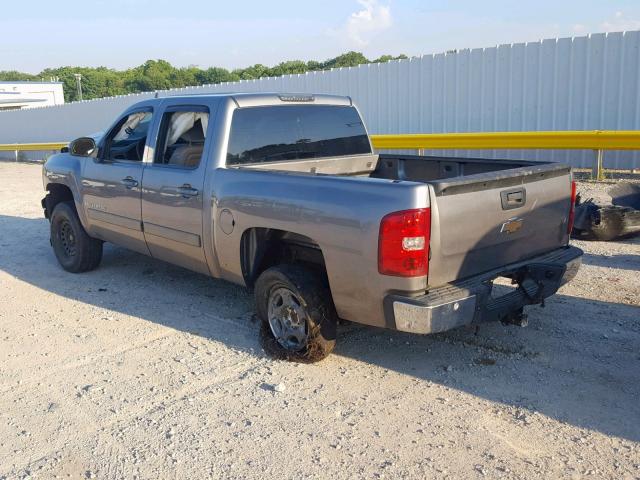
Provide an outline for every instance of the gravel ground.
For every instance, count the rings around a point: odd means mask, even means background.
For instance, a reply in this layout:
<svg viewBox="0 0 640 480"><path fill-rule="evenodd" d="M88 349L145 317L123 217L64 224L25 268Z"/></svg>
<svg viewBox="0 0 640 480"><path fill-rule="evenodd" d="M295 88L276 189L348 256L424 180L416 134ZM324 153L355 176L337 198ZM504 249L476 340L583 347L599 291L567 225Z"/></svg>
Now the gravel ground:
<svg viewBox="0 0 640 480"><path fill-rule="evenodd" d="M108 245L100 269L76 276L59 269L48 242L48 226L39 206L42 190L39 165L0 163L0 478L141 478L452 478L640 478L640 238L611 243L575 242L586 251L585 264L575 281L549 300L545 309L531 307L529 328L494 324L431 336L417 336L357 326L343 327L335 354L319 364L299 365L271 359L260 349L251 296L242 289Z"/></svg>
<svg viewBox="0 0 640 480"><path fill-rule="evenodd" d="M608 181L600 182L587 181L579 183L579 188L578 190L581 195L583 201L592 199L597 203L601 205L610 205L612 202L611 196L608 192L611 188L615 186L617 182L609 180ZM632 179L626 179L625 182L640 183L637 176Z"/></svg>

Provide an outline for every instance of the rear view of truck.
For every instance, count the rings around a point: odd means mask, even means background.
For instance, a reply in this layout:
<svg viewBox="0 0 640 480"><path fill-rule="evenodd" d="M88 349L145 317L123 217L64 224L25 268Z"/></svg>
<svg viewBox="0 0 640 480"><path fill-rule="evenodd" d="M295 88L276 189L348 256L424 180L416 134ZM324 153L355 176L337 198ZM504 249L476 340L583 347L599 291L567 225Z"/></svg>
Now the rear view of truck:
<svg viewBox="0 0 640 480"><path fill-rule="evenodd" d="M312 96L266 96L262 98L237 96L227 109L225 122L230 126L226 163L217 175L215 186L219 204L237 218L242 235L240 251L245 267L230 269L229 278L241 275L249 286L255 284L258 313L280 347L292 358L321 359L334 348L336 318L409 332L427 334L494 320L519 324L525 323L524 306L541 303L578 272L582 251L568 245L576 190L568 166L555 163L443 157L380 155L373 152L358 111L348 98ZM215 237L218 256L225 256L239 240L232 235ZM500 296L492 284L502 276L514 283L510 292ZM233 265L233 258L221 263Z"/></svg>
<svg viewBox="0 0 640 480"><path fill-rule="evenodd" d="M412 298L394 295L385 298L387 314L392 315L397 329L419 333L434 333L466 324L497 320L519 324L527 322L522 310L525 305L541 303L575 275L580 264L581 250L568 246L574 216L575 188L569 167L561 164L470 159L381 156L377 176L428 183L430 198L428 240L428 287L426 293ZM514 289L500 297L494 290L493 281L500 277L511 279Z"/></svg>

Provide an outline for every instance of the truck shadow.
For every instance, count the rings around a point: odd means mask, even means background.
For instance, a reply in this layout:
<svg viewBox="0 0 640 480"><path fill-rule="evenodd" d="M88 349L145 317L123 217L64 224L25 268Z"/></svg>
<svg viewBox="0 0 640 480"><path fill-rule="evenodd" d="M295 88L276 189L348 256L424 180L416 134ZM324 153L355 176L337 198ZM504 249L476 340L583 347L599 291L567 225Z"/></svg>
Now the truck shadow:
<svg viewBox="0 0 640 480"><path fill-rule="evenodd" d="M431 336L418 336L353 325L343 327L335 354L374 365L518 409L535 411L561 422L640 442L640 307L577 298L560 293L548 301L546 309L531 308L529 328L491 324L481 326L478 332L468 328ZM71 299L198 335L262 357L257 326L252 320L253 298L243 288L187 271L117 247L106 246L102 265L98 270L80 275L69 274L59 267L49 246L47 220L0 215L0 270L41 289ZM327 361L326 368L335 368L336 364ZM148 300L152 288L153 300Z"/></svg>

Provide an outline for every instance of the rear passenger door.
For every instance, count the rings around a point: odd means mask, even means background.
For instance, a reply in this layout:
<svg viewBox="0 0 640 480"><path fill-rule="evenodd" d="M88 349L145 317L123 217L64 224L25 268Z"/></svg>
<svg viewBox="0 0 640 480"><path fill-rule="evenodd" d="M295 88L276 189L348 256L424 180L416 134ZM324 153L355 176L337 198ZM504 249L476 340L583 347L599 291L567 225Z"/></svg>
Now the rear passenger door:
<svg viewBox="0 0 640 480"><path fill-rule="evenodd" d="M201 106L176 106L166 108L160 123L153 161L145 165L142 183L142 218L144 234L151 256L203 273L209 274L202 243L203 233L203 222L202 218L204 177L207 164L204 153L206 149L209 118L209 108Z"/></svg>

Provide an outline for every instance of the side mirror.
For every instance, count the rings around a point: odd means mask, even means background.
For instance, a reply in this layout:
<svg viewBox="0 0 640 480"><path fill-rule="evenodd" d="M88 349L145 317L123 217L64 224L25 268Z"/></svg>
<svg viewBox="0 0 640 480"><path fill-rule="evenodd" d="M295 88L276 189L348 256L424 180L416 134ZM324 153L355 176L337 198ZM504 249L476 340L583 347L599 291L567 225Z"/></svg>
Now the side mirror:
<svg viewBox="0 0 640 480"><path fill-rule="evenodd" d="M69 149L71 155L87 157L92 155L97 149L96 143L94 139L89 137L81 137L71 142Z"/></svg>

